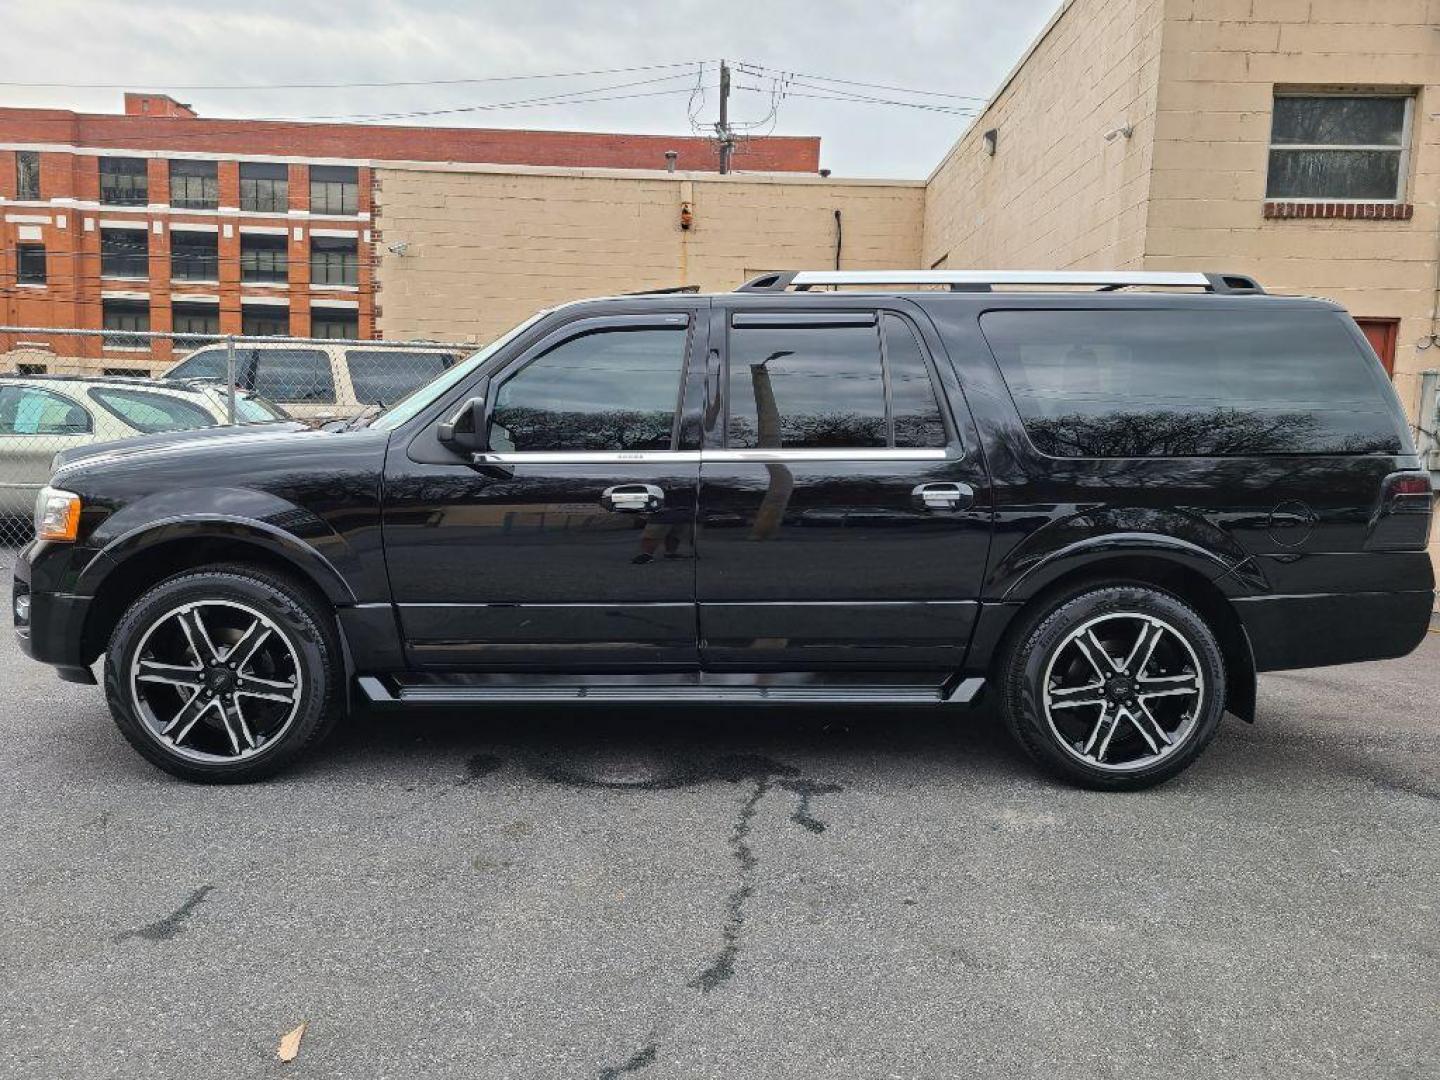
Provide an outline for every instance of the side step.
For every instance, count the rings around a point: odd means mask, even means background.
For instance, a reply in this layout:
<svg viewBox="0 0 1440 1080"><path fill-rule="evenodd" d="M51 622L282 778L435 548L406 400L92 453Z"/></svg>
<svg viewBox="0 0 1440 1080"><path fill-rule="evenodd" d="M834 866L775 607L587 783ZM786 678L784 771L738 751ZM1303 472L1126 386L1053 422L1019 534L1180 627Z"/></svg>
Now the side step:
<svg viewBox="0 0 1440 1080"><path fill-rule="evenodd" d="M514 676L366 676L358 677L359 689L373 705L537 704L558 702L603 704L656 704L676 702L699 704L838 704L961 705L970 703L984 686L983 677L947 680L944 684L887 682L784 683L772 675L754 677L755 681L739 682L732 676L690 679L672 676L656 678L670 681L596 676L582 682L520 681Z"/></svg>

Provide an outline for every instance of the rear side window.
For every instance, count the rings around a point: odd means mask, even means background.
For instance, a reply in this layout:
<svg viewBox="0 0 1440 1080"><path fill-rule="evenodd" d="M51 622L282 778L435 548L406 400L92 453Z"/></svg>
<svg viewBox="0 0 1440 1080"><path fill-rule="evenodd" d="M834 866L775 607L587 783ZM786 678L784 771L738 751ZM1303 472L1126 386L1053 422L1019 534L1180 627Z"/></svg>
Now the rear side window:
<svg viewBox="0 0 1440 1080"><path fill-rule="evenodd" d="M90 397L129 426L143 433L153 433L187 430L212 426L217 423L216 418L196 404L167 395L127 389L96 387L89 391Z"/></svg>
<svg viewBox="0 0 1440 1080"><path fill-rule="evenodd" d="M334 403L336 399L332 370L328 354L318 349L254 349L244 358L243 371L237 381L262 396L278 402Z"/></svg>
<svg viewBox="0 0 1440 1080"><path fill-rule="evenodd" d="M91 416L84 408L62 395L30 387L4 386L0 388L0 435L71 435L89 433L92 428Z"/></svg>
<svg viewBox="0 0 1440 1080"><path fill-rule="evenodd" d="M858 316L856 325L764 325L764 317L737 315L729 337L729 378L727 446L738 449L843 449L944 447L946 435L928 368L910 325L897 315L883 314L878 318Z"/></svg>
<svg viewBox="0 0 1440 1080"><path fill-rule="evenodd" d="M455 355L443 352L364 349L352 349L345 352L346 363L356 400L364 404L392 404L438 375L454 362Z"/></svg>
<svg viewBox="0 0 1440 1080"><path fill-rule="evenodd" d="M215 349L199 351L167 373L163 378L170 379L225 379L227 370L227 359L225 350Z"/></svg>
<svg viewBox="0 0 1440 1080"><path fill-rule="evenodd" d="M1231 307L1221 313L1196 310L1010 311L986 313L980 321L1033 444L1051 456L1114 458L1304 454L1400 453L1402 444L1400 416L1373 360L1358 347L1342 317L1325 311L1238 311Z"/></svg>

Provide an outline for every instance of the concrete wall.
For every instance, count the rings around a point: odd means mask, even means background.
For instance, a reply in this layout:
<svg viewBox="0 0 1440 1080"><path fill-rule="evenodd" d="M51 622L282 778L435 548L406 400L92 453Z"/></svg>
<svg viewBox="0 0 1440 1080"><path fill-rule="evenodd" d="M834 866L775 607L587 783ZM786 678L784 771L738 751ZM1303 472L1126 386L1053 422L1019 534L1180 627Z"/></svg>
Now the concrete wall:
<svg viewBox="0 0 1440 1080"><path fill-rule="evenodd" d="M925 217L924 264L952 268L1121 268L1138 266L1141 261L1164 0L1069 0L987 108L931 175ZM1133 137L1104 141L1105 133L1128 123ZM983 146L983 133L997 131L996 153L989 157Z"/></svg>
<svg viewBox="0 0 1440 1080"><path fill-rule="evenodd" d="M919 182L880 182L653 173L636 175L574 170L439 169L415 168L378 170L376 245L379 256L378 326L384 337L490 338L540 307L581 297L687 284L718 291L733 289L749 275L774 269L834 267L837 241L836 210L841 212L843 268L914 267L920 258L924 185ZM691 228L682 229L682 207L690 204Z"/></svg>

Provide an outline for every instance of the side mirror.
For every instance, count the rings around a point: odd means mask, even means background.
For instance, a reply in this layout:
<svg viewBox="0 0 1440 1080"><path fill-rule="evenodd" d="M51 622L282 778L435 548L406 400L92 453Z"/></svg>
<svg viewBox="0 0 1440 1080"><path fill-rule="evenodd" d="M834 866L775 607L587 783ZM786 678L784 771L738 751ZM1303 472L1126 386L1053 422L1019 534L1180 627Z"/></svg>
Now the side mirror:
<svg viewBox="0 0 1440 1080"><path fill-rule="evenodd" d="M436 433L439 442L449 448L463 454L471 454L488 449L489 433L487 414L488 379L475 387L476 394L464 402L453 415L438 425Z"/></svg>

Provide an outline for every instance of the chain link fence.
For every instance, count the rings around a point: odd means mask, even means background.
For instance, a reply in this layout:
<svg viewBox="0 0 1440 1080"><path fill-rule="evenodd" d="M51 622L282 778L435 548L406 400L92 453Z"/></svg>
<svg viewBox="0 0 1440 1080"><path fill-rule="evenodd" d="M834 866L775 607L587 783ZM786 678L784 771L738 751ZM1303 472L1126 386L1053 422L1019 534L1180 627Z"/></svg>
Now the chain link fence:
<svg viewBox="0 0 1440 1080"><path fill-rule="evenodd" d="M14 547L30 540L35 497L49 479L56 453L141 436L216 426L294 420L313 426L347 422L385 409L477 349L474 343L172 333L117 329L85 330L0 325L0 546Z"/></svg>

